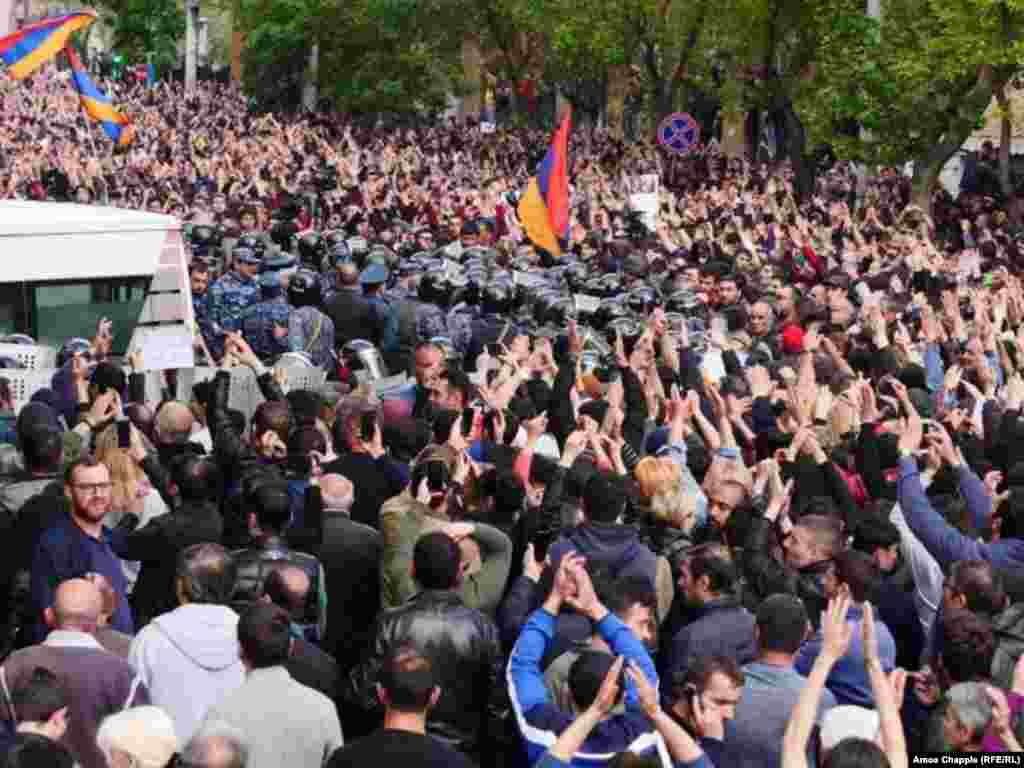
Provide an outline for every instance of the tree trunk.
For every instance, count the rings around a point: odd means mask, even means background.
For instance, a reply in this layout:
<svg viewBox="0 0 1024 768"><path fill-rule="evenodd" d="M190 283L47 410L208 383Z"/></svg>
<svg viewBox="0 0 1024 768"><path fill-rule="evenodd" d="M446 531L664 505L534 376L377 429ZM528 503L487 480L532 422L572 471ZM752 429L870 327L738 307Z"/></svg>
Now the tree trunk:
<svg viewBox="0 0 1024 768"><path fill-rule="evenodd" d="M1001 112L1000 129L999 168L999 179L1001 191L1005 202L1008 218L1012 228L1017 229L1021 226L1021 211L1017 201L1011 172L1012 124L1012 114L1005 83L1000 83L995 93Z"/></svg>
<svg viewBox="0 0 1024 768"><path fill-rule="evenodd" d="M798 201L803 204L813 196L816 178L816 170L811 160L806 153L806 135L803 125L790 100L788 99L782 112L785 124L785 147L794 172L794 192Z"/></svg>
<svg viewBox="0 0 1024 768"><path fill-rule="evenodd" d="M943 166L960 148L970 135L978 118L988 105L993 93L993 68L989 65L981 66L976 82L958 101L957 112L952 118L940 141L936 142L924 155L914 159L914 176L912 182L912 204L917 205L934 219L932 208L932 192Z"/></svg>

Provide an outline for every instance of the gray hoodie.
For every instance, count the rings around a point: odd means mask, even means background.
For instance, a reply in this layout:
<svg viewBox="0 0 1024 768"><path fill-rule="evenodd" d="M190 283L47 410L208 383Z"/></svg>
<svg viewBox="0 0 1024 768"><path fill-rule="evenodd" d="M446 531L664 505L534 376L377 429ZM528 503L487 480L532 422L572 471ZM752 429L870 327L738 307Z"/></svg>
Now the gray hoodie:
<svg viewBox="0 0 1024 768"><path fill-rule="evenodd" d="M138 634L132 644L129 661L149 689L152 703L165 709L173 719L180 744L188 742L212 705L244 682L245 674L239 655L237 632L238 615L226 606L207 604L187 604L156 618Z"/></svg>

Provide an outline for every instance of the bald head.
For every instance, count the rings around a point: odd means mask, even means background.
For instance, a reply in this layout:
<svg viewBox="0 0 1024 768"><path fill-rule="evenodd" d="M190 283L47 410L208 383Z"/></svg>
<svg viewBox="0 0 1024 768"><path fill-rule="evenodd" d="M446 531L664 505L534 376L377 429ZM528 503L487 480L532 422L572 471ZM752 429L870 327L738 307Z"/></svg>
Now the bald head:
<svg viewBox="0 0 1024 768"><path fill-rule="evenodd" d="M354 486L347 478L338 474L326 474L320 480L320 484L325 514L349 514L354 500Z"/></svg>
<svg viewBox="0 0 1024 768"><path fill-rule="evenodd" d="M224 722L215 721L211 723L205 723L195 735L183 751L181 757L184 764L193 768L247 768L249 751L241 732Z"/></svg>
<svg viewBox="0 0 1024 768"><path fill-rule="evenodd" d="M56 590L53 607L47 610L48 623L55 629L69 629L92 633L96 631L103 609L103 598L99 589L91 582L85 579L72 579L61 583Z"/></svg>
<svg viewBox="0 0 1024 768"><path fill-rule="evenodd" d="M101 573L92 572L83 577L96 587L100 593L102 598L102 607L101 616L99 624L103 626L107 625L116 611L117 601L117 596L115 591L108 578Z"/></svg>
<svg viewBox="0 0 1024 768"><path fill-rule="evenodd" d="M186 442L191 434L194 418L192 413L187 404L179 401L171 401L162 406L157 417L156 426L161 441L166 444L181 444Z"/></svg>
<svg viewBox="0 0 1024 768"><path fill-rule="evenodd" d="M356 266L350 262L346 262L338 268L339 278L342 286L355 286L358 282L359 276L359 272Z"/></svg>

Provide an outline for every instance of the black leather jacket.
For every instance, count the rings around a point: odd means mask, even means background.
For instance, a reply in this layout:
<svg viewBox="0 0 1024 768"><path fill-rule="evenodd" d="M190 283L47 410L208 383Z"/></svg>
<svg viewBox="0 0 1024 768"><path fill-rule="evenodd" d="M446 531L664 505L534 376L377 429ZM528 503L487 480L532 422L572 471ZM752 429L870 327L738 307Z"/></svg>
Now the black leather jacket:
<svg viewBox="0 0 1024 768"><path fill-rule="evenodd" d="M351 671L344 696L366 711L377 712L380 708L375 688L383 661L389 650L399 643L409 643L432 659L442 691L438 705L428 714L427 731L433 736L466 753L474 753L487 743L488 723L496 721L501 715L504 686L501 678L503 662L499 632L492 619L479 611L466 607L455 591L425 591L414 596L404 605L383 613L378 620L375 639L367 657Z"/></svg>
<svg viewBox="0 0 1024 768"><path fill-rule="evenodd" d="M816 563L800 569L796 569L775 558L772 552L772 522L755 514L751 522L741 559L746 587L757 600L763 600L775 593L794 594L804 602L809 618L816 629L820 624L820 618L827 604L822 582L823 575L830 565L830 561Z"/></svg>
<svg viewBox="0 0 1024 768"><path fill-rule="evenodd" d="M233 556L237 569L237 576L232 602L238 611L263 597L265 579L273 568L285 563L297 566L305 572L310 582L304 615L298 623L317 626L322 629L325 613L322 599L324 592L321 563L315 556L290 549L280 536L268 536L252 547L234 552ZM317 635L322 637L322 631Z"/></svg>
<svg viewBox="0 0 1024 768"><path fill-rule="evenodd" d="M241 435L236 432L228 415L228 407L231 378L227 371L219 371L214 379L208 410L208 425L213 439L214 455L226 477L239 478L246 467L253 464L263 464L270 465L245 446ZM267 401L285 401L285 396L283 391L273 379L269 371L258 377L257 382L262 394Z"/></svg>

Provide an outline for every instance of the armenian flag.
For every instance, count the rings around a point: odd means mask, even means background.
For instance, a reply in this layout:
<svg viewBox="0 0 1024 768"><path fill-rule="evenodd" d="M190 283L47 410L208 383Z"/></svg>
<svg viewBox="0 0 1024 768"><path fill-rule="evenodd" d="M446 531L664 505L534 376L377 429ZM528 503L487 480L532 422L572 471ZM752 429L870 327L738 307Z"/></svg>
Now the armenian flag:
<svg viewBox="0 0 1024 768"><path fill-rule="evenodd" d="M94 11L81 11L65 15L46 19L26 26L22 29L0 40L0 57L7 66L7 71L14 80L22 79L29 76L66 46L69 38L74 32L88 27L97 17Z"/></svg>
<svg viewBox="0 0 1024 768"><path fill-rule="evenodd" d="M79 95L84 110L89 117L101 123L103 129L116 144L125 145L130 144L133 133L130 120L115 109L110 100L95 84L87 73L74 49L69 46L65 50L71 66L72 77L71 83Z"/></svg>
<svg viewBox="0 0 1024 768"><path fill-rule="evenodd" d="M559 239L568 237L569 223L568 149L568 138L571 128L571 113L567 112L553 139L546 156L529 182L525 192L520 200L517 211L519 220L531 241L539 247L556 256L561 255Z"/></svg>

